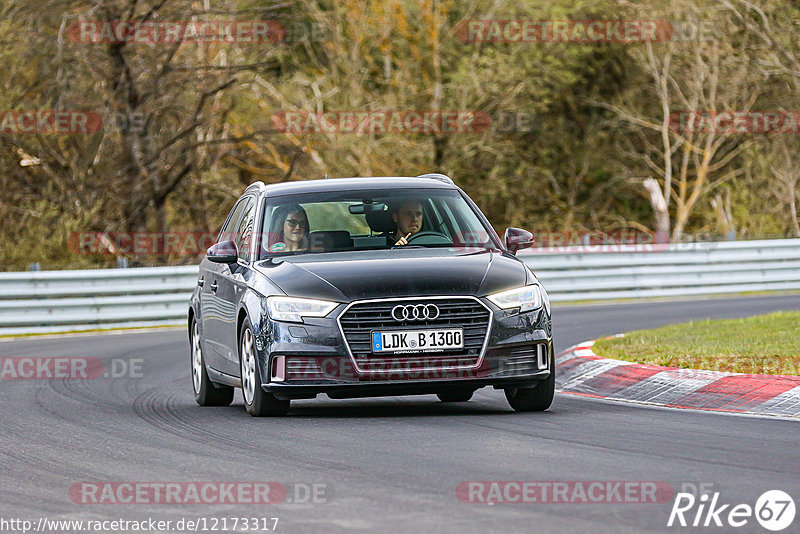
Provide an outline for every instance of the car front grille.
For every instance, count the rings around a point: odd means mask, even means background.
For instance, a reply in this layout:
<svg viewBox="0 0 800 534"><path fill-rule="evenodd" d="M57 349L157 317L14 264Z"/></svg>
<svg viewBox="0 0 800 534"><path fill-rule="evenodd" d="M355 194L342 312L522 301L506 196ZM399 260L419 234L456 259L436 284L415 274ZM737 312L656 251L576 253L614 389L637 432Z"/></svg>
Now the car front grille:
<svg viewBox="0 0 800 534"><path fill-rule="evenodd" d="M339 324L358 371L381 373L397 371L414 371L424 369L447 369L472 367L478 365L489 328L491 311L476 299L467 297L452 297L436 299L422 297L411 299L400 299L360 302L351 305L339 318ZM434 353L392 354L373 354L371 347L371 332L385 330L419 330L433 328L463 328L464 348ZM434 304L439 308L440 316L433 320L397 321L392 316L392 310L396 305Z"/></svg>

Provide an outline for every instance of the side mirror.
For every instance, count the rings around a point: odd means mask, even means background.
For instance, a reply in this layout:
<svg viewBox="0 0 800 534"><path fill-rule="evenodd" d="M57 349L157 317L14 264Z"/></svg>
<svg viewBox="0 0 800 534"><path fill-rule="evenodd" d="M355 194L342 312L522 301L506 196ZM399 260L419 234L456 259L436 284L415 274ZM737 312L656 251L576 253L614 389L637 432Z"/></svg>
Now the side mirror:
<svg viewBox="0 0 800 534"><path fill-rule="evenodd" d="M238 253L236 245L233 241L222 241L215 244L207 250L206 256L211 262L230 264L238 262Z"/></svg>
<svg viewBox="0 0 800 534"><path fill-rule="evenodd" d="M518 228L506 228L504 235L504 242L506 247L512 254L516 254L518 250L531 247L534 243L534 235L530 232L526 230Z"/></svg>

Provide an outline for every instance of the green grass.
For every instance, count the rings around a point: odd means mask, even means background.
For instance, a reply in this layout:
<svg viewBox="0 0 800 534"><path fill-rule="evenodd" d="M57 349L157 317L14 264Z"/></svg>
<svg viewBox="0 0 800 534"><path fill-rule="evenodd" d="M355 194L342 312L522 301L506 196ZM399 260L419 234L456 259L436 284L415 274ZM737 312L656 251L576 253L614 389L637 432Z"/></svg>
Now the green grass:
<svg viewBox="0 0 800 534"><path fill-rule="evenodd" d="M598 340L593 349L598 356L634 362L672 367L713 370L731 372L763 374L800 375L800 312L794 311L788 312L784 311L741 319L711 320L696 321L653 329L630 332L623 337Z"/></svg>

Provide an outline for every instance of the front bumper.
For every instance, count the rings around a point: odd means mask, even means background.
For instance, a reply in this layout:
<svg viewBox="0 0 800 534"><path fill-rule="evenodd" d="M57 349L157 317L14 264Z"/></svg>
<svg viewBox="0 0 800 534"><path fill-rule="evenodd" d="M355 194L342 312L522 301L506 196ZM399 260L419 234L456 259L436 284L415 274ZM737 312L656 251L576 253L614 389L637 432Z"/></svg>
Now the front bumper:
<svg viewBox="0 0 800 534"><path fill-rule="evenodd" d="M387 381L351 384L333 384L329 383L307 384L281 383L264 384L263 388L281 400L314 398L321 393L325 393L329 398L336 399L369 397L415 395L433 394L456 390L477 389L488 386L499 388L511 387L520 388L526 388L535 387L539 381L546 380L550 376L550 371L542 371L530 375L508 378L426 381Z"/></svg>
<svg viewBox="0 0 800 534"><path fill-rule="evenodd" d="M553 344L550 318L543 309L525 313L514 313L485 304L490 310L490 323L488 339L477 365L438 369L426 364L424 355L409 355L397 358L397 368L388 367L381 372L357 370L334 318L309 319L303 324L282 323L264 318L256 338L256 346L263 379L262 388L282 399L312 398L322 392L333 398L346 398L393 395L430 394L453 390L476 389L487 386L500 387L533 387L550 376L553 354ZM343 305L330 315L336 317L345 309Z"/></svg>

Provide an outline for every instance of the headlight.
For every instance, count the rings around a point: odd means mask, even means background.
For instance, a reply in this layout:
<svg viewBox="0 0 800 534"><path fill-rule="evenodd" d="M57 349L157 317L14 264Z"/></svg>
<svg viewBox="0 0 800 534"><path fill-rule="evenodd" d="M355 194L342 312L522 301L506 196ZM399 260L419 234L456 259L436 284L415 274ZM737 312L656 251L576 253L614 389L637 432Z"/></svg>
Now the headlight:
<svg viewBox="0 0 800 534"><path fill-rule="evenodd" d="M543 304L544 300L541 287L537 284L529 285L489 295L487 298L498 307L502 309L506 309L519 308L520 313L533 310L540 308Z"/></svg>
<svg viewBox="0 0 800 534"><path fill-rule="evenodd" d="M303 322L303 317L323 317L329 314L338 304L334 302L310 299L275 296L271 296L267 298L267 308L269 316L274 320L292 322Z"/></svg>

